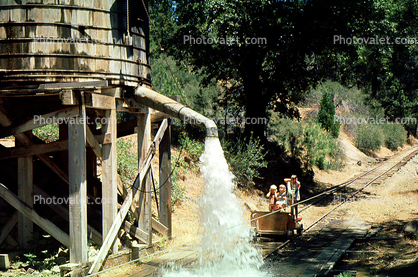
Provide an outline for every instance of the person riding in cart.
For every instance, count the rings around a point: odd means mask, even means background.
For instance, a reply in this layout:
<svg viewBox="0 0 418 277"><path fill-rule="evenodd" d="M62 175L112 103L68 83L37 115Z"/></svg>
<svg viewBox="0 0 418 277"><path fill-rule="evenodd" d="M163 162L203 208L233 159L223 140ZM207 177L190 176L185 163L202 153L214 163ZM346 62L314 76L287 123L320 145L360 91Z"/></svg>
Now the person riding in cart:
<svg viewBox="0 0 418 277"><path fill-rule="evenodd" d="M285 178L284 180L287 184L287 196L289 204L290 205L296 204L296 203L300 201L300 189L301 185L299 181L297 180L297 176L292 174L291 178ZM294 205L295 215L295 221L299 221L303 218L298 218L298 205Z"/></svg>
<svg viewBox="0 0 418 277"><path fill-rule="evenodd" d="M277 209L276 202L278 199L278 194L276 185L271 185L268 194L267 193L266 197L269 198L269 212L275 211Z"/></svg>

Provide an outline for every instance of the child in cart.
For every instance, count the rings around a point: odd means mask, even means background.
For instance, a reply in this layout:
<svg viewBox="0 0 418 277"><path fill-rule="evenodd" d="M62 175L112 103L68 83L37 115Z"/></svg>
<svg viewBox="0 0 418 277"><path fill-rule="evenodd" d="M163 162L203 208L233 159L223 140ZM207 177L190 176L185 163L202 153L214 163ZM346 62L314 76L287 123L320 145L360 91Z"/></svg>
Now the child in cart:
<svg viewBox="0 0 418 277"><path fill-rule="evenodd" d="M269 192L267 193L266 197L269 198L269 212L275 211L277 208L276 203L278 195L277 190L277 189L276 185L271 185L270 188Z"/></svg>
<svg viewBox="0 0 418 277"><path fill-rule="evenodd" d="M285 211L287 205L286 204L286 186L283 184L282 183L279 187L279 192L278 192L276 208L277 209L283 212Z"/></svg>
<svg viewBox="0 0 418 277"><path fill-rule="evenodd" d="M292 174L291 178L285 178L284 180L287 184L287 194L289 206L295 204L300 201L300 189L301 185L299 181L297 180L297 176ZM302 220L302 218L298 218L298 205L294 205L295 215L295 220L298 221Z"/></svg>

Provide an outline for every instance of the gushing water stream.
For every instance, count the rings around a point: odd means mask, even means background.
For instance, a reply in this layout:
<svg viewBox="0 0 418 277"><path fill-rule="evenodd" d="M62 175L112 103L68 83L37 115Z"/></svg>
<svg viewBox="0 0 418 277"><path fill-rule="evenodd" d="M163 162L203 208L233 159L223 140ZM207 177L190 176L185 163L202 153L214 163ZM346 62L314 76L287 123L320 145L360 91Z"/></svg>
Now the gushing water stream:
<svg viewBox="0 0 418 277"><path fill-rule="evenodd" d="M222 276L258 277L268 275L259 269L263 262L262 258L258 250L250 244L251 236L250 227L246 224L242 224L244 220L242 212L242 208L235 194L232 193L234 186L233 180L234 176L229 170L218 138L208 137L205 142L205 150L200 159L202 163L200 170L204 179L205 186L205 190L199 204L200 208L200 222L203 228L203 239L198 249L199 263L190 269L177 270L171 270L163 275L167 277L191 276L224 277Z"/></svg>

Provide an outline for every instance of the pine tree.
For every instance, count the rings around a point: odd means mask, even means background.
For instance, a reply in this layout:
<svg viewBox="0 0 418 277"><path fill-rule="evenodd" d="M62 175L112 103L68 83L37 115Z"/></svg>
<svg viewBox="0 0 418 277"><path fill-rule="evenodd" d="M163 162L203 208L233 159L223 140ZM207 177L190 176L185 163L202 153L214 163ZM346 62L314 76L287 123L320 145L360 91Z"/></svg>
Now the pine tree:
<svg viewBox="0 0 418 277"><path fill-rule="evenodd" d="M333 137L337 138L339 135L339 129L340 125L339 121L338 121L334 119L335 113L335 106L332 99L331 95L326 91L323 94L322 99L320 105L320 110L317 116L317 121L321 124L323 128L330 132Z"/></svg>

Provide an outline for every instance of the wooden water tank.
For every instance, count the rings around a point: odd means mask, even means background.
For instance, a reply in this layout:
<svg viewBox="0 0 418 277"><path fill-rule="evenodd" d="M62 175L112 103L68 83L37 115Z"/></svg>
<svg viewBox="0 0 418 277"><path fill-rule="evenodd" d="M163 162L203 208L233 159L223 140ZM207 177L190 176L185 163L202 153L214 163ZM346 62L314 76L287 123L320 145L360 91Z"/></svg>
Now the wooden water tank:
<svg viewBox="0 0 418 277"><path fill-rule="evenodd" d="M56 82L82 82L102 80L106 79L111 84L126 86L135 86L139 83L150 84L149 47L149 32L148 21L143 2L147 5L148 0L0 0L0 89L15 87L35 87L41 83Z"/></svg>

